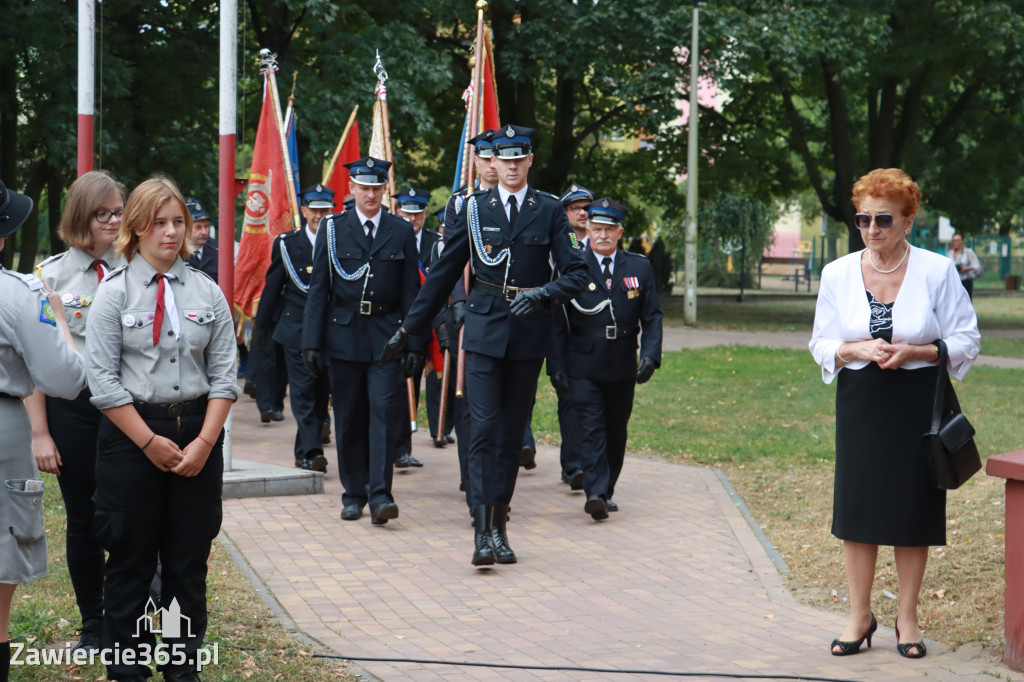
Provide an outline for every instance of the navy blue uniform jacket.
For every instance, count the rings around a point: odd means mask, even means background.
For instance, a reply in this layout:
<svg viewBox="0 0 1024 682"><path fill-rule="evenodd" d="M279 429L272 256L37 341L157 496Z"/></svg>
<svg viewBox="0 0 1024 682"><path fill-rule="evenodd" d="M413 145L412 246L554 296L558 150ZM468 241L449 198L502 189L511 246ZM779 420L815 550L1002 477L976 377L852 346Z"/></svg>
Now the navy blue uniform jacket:
<svg viewBox="0 0 1024 682"><path fill-rule="evenodd" d="M191 254L185 262L193 267L202 271L208 275L216 282L218 281L219 253L217 240L213 238L209 238L203 248L202 253L202 258L199 258L197 253Z"/></svg>
<svg viewBox="0 0 1024 682"><path fill-rule="evenodd" d="M303 315L307 300L307 293L291 278L281 253L282 246L286 249L296 277L301 285L308 287L313 263L313 247L303 229L282 234L276 237L272 247L271 262L266 275L265 283L255 320L256 327L273 328L273 341L297 350L302 348Z"/></svg>
<svg viewBox="0 0 1024 682"><path fill-rule="evenodd" d="M639 355L650 358L658 368L661 362L662 332L662 314L650 261L642 255L616 250L611 290L607 290L601 269L592 253L585 253L588 279L586 287L574 300L583 308L591 310L610 297L616 326L621 329L643 328ZM549 373L560 371L574 377L606 382L635 380L638 342L636 332L611 340L580 334L583 329L592 330L613 325L612 314L607 308L593 315L584 314L570 302L564 305L565 316L556 314L556 347L549 360ZM630 299L626 278L636 277L640 292Z"/></svg>
<svg viewBox="0 0 1024 682"><path fill-rule="evenodd" d="M509 224L497 188L473 193L478 203L482 240L493 258L506 247L510 248L507 286L521 288L547 286L553 303L564 302L576 295L587 283L587 273L581 250L576 247L571 227L557 198L529 187L513 231ZM547 355L553 338L550 309L538 310L527 316L517 317L510 314L509 305L503 298L483 293L477 285L470 290L467 304L463 349L487 356L515 360L540 359ZM414 336L428 327L433 316L450 295L468 260L472 258L476 280L502 286L505 281L506 261L494 267L485 265L469 242L468 200L463 203L453 226L446 225L446 245L439 260L433 267L405 322L405 329ZM550 254L561 276L551 282Z"/></svg>
<svg viewBox="0 0 1024 682"><path fill-rule="evenodd" d="M303 322L302 349L321 349L329 357L354 362L370 362L379 360L384 345L398 328L419 290L418 253L411 223L384 211L373 242L372 250L368 248L364 227L359 223L356 211L352 210L325 218L318 229L309 292ZM335 252L342 269L352 275L365 263L369 263L369 274L354 281L347 281L331 267L328 253L327 228L329 220L335 221ZM397 308L392 312L368 315L336 305L337 300L358 302L362 299L378 304L393 304ZM410 341L408 350L422 353L424 349L421 338L413 337Z"/></svg>

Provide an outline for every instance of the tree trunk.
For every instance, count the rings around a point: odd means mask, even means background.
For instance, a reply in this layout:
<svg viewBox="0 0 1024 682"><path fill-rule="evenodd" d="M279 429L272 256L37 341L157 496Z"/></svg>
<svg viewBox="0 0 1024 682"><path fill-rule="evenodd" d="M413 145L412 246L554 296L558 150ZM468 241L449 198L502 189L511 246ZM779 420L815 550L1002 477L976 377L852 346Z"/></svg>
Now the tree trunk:
<svg viewBox="0 0 1024 682"><path fill-rule="evenodd" d="M7 187L16 191L19 189L17 174L17 126L18 104L16 67L12 58L0 65L0 176ZM0 254L0 265L8 269L12 266L17 233L8 237L6 246Z"/></svg>
<svg viewBox="0 0 1024 682"><path fill-rule="evenodd" d="M554 135L547 156L547 162L537 176L540 187L555 194L561 194L567 182L570 168L575 157L577 145L573 133L573 126L575 119L575 90L576 80L572 78L559 78L556 87L556 102Z"/></svg>
<svg viewBox="0 0 1024 682"><path fill-rule="evenodd" d="M43 188L47 185L51 172L45 159L39 163L33 170L24 193L33 200L34 208L20 229L19 249L20 253L18 271L24 273L31 273L34 268L38 249L40 220L39 222L39 201Z"/></svg>
<svg viewBox="0 0 1024 682"><path fill-rule="evenodd" d="M57 171L51 175L47 189L49 253L53 254L66 250L66 246L61 240L58 234L61 216L61 206L63 190L63 178L61 172Z"/></svg>

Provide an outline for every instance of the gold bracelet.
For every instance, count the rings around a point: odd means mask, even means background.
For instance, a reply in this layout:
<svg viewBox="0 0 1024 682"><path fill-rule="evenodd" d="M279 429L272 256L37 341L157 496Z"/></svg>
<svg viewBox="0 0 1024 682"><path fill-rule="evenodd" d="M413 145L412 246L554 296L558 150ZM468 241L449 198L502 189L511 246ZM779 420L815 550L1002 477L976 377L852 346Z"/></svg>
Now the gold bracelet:
<svg viewBox="0 0 1024 682"><path fill-rule="evenodd" d="M845 364L849 364L850 361L845 358L841 355L840 350L838 350L842 347L837 347L837 349L835 353L837 358Z"/></svg>
<svg viewBox="0 0 1024 682"><path fill-rule="evenodd" d="M934 344L932 344L935 350L935 355L932 361L932 363L937 363L939 362L940 354L940 349L938 345L933 343Z"/></svg>

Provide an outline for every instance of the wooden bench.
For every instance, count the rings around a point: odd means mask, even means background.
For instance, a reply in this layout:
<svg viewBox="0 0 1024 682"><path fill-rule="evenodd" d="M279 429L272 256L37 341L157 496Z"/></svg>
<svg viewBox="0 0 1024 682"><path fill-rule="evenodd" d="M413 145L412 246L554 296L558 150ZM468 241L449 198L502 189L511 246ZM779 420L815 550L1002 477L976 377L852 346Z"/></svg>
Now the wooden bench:
<svg viewBox="0 0 1024 682"><path fill-rule="evenodd" d="M762 266L767 265L781 265L802 266L802 274L798 273L794 280L794 291L798 291L801 278L806 279L808 292L811 292L811 282L810 261L810 257L785 257L763 256L758 266L758 281L759 289L761 286Z"/></svg>

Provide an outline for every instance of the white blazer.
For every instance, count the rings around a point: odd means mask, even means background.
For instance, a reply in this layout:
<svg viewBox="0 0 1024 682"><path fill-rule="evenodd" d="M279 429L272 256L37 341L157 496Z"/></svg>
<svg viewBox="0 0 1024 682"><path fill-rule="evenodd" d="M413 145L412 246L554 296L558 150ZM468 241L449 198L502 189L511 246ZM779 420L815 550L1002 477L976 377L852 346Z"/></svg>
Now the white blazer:
<svg viewBox="0 0 1024 682"><path fill-rule="evenodd" d="M944 340L948 349L950 375L961 380L973 364L980 350L980 335L974 308L951 259L911 245L904 279L893 306L892 343L926 344L938 339ZM872 339L869 329L870 311L861 269L861 250L838 259L825 266L822 272L817 300L813 332L809 345L810 352L822 369L822 378L826 384L831 383L837 374L835 355L841 343ZM904 364L901 369L917 369L930 366L928 362L916 360ZM858 370L868 365L868 361L854 360L840 369Z"/></svg>

